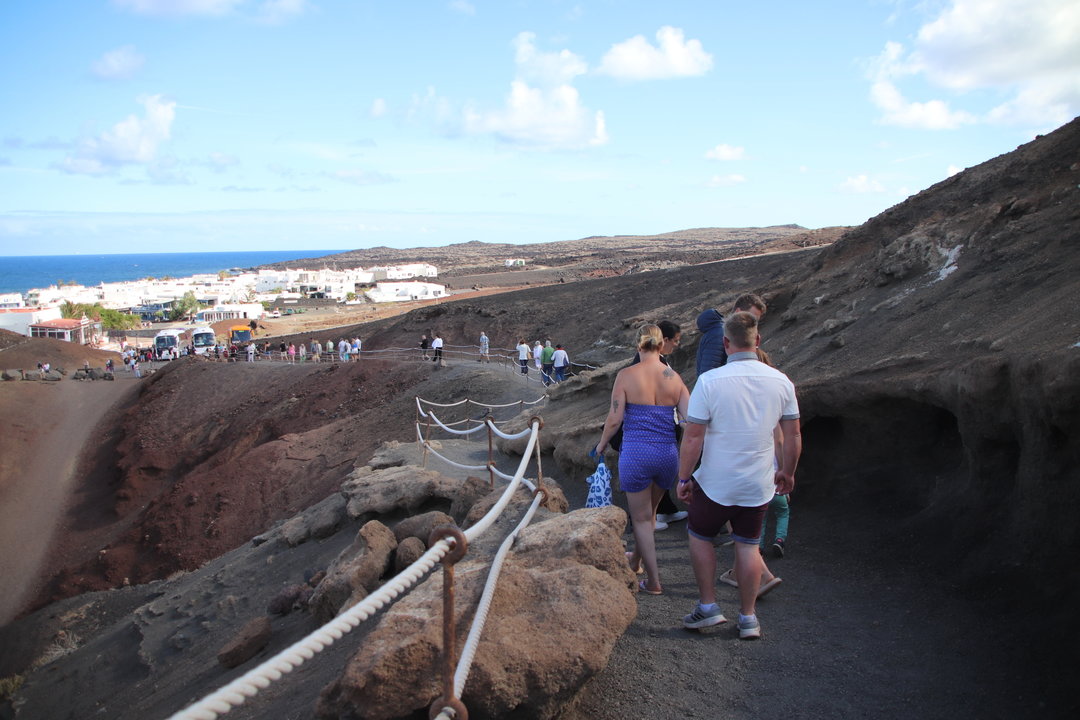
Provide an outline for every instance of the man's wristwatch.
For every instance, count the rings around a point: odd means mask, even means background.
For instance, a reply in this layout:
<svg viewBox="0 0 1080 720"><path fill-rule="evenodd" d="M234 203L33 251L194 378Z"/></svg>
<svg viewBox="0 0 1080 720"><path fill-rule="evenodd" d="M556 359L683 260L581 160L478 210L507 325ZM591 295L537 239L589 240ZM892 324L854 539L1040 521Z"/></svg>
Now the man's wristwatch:
<svg viewBox="0 0 1080 720"><path fill-rule="evenodd" d="M693 481L693 477L690 477L685 479L679 478L678 480L678 484L685 484L689 483Z"/></svg>

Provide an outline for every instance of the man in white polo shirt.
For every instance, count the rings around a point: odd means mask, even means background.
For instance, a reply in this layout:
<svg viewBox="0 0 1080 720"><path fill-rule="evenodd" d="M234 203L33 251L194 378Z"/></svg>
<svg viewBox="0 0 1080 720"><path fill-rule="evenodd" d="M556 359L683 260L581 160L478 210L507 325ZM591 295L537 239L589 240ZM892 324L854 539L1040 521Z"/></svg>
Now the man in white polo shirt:
<svg viewBox="0 0 1080 720"><path fill-rule="evenodd" d="M737 312L725 320L723 343L728 356L728 364L701 374L690 397L687 422L681 447L677 495L689 508L688 532L691 560L699 590L699 604L684 620L684 627L695 629L727 622L715 602L716 557L713 540L730 521L737 556L736 571L740 596L739 634L741 639L760 638L760 625L754 611L762 573L762 562L757 548L765 513L774 493L789 494L794 486L794 473L801 451L799 412L793 383L784 374L758 360L756 350L758 339L757 318L749 312ZM783 437L783 461L778 471L774 465L774 429L779 424ZM700 457L700 468L693 472Z"/></svg>

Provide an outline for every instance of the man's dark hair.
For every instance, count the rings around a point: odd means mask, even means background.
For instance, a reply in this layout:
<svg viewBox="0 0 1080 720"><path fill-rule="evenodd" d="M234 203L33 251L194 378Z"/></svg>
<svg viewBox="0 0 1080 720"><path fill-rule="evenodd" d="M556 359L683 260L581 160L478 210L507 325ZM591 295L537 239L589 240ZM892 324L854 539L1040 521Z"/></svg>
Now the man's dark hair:
<svg viewBox="0 0 1080 720"><path fill-rule="evenodd" d="M671 340L675 338L676 335L680 334L681 330L680 326L672 321L668 320L662 320L657 323L657 326L660 330L663 338L667 340Z"/></svg>
<svg viewBox="0 0 1080 720"><path fill-rule="evenodd" d="M752 308L757 308L763 317L767 308L764 301L759 295L752 293L747 293L737 297L733 304L733 312L743 312L748 311Z"/></svg>

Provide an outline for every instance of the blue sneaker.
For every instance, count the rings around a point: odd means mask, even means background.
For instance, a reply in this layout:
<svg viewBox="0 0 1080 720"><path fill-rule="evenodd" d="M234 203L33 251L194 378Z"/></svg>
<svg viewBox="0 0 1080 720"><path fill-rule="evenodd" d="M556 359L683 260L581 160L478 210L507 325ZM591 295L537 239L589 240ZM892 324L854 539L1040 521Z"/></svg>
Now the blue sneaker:
<svg viewBox="0 0 1080 720"><path fill-rule="evenodd" d="M712 626L728 622L718 607L712 610L706 611L701 609L700 605L696 605L694 611L683 618L684 627L688 629L698 629Z"/></svg>
<svg viewBox="0 0 1080 720"><path fill-rule="evenodd" d="M738 622L739 638L742 640L760 639L761 633L760 624L755 615L751 618L743 619L741 616Z"/></svg>

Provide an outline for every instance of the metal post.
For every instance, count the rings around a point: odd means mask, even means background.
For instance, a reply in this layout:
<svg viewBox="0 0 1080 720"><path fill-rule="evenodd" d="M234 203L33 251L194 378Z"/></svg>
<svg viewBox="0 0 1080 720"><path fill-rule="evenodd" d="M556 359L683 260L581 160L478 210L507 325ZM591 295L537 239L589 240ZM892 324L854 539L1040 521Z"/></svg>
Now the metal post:
<svg viewBox="0 0 1080 720"><path fill-rule="evenodd" d="M454 679L456 659L456 638L454 608L454 565L463 558L467 550L467 541L463 532L455 526L449 525L433 529L428 542L429 548L444 539L449 540L452 544L450 551L442 558L443 572L443 640L442 669L443 693L429 708L429 718L434 719L445 709L449 708L452 712L455 720L467 720L468 712L466 708L456 696L454 690Z"/></svg>

